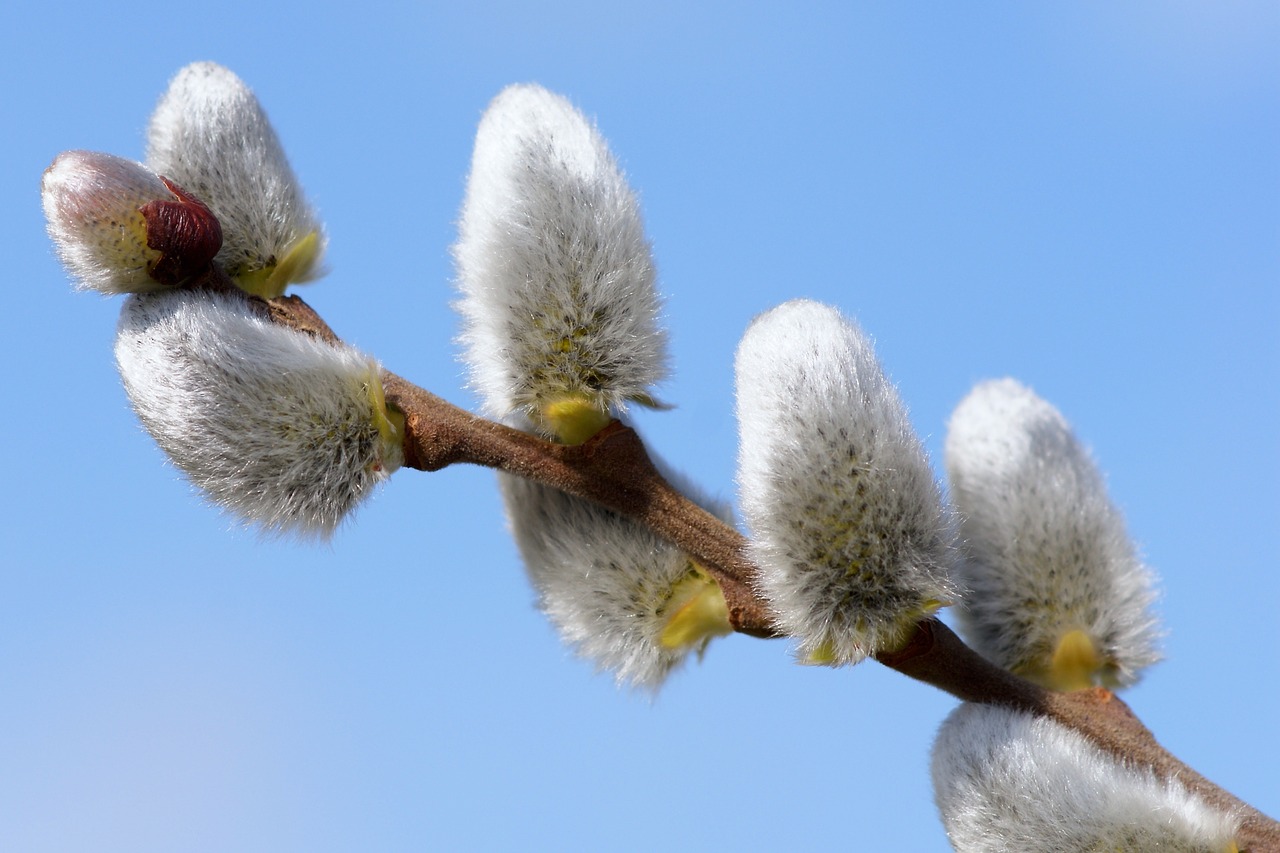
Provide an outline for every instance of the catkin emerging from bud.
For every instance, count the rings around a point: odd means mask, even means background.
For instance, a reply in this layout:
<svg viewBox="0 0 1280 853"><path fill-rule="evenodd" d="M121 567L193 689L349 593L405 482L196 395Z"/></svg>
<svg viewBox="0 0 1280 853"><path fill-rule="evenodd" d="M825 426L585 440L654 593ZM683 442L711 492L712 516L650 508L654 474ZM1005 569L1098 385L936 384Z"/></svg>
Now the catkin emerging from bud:
<svg viewBox="0 0 1280 853"><path fill-rule="evenodd" d="M216 260L243 289L267 298L280 295L289 283L309 281L321 275L324 240L321 224L304 196L274 130L253 92L232 72L212 62L196 62L182 69L174 78L152 116L148 132L147 165L181 185L208 205L222 223L225 242Z"/></svg>
<svg viewBox="0 0 1280 853"><path fill-rule="evenodd" d="M500 480L509 521L540 605L565 641L602 670L613 672L617 682L656 691L690 653L701 654L712 638L732 631L720 587L679 549L642 526L593 503L525 479L502 474ZM702 499L701 505L728 520L728 508Z"/></svg>
<svg viewBox="0 0 1280 853"><path fill-rule="evenodd" d="M108 154L85 151L67 151L57 157L42 177L42 201L49 233L60 259L80 288L96 290L106 294L148 292L176 284L207 269L223 240L218 221L206 207L177 186L139 163Z"/></svg>
<svg viewBox="0 0 1280 853"><path fill-rule="evenodd" d="M1102 477L1059 411L1020 384L1009 379L980 383L958 406L950 421L946 445L946 465L953 499L962 518L961 534L966 548L960 578L968 591L959 614L961 627L975 649L1000 665L1056 689L1076 689L1092 685L1125 686L1137 680L1140 670L1157 660L1157 624L1150 611L1154 597L1152 576L1137 558L1119 513L1108 499Z"/></svg>
<svg viewBox="0 0 1280 853"><path fill-rule="evenodd" d="M946 575L953 555L953 527L920 442L910 426L904 408L859 329L830 307L799 299L767 312L752 323L739 346L736 362L738 413L740 429L739 481L743 510L751 532L751 554L761 569L759 587L776 612L781 628L798 639L802 661L852 664L875 652L893 649L906 640L913 624L956 597Z"/></svg>
<svg viewBox="0 0 1280 853"><path fill-rule="evenodd" d="M935 798L951 843L959 853L1059 853L1063 851L1148 851L1152 853L1226 853L1237 850L1234 836L1238 829L1238 819L1214 810L1175 781L1160 780L1151 772L1127 768L1086 740L1082 735L1045 718L999 706L966 704L956 709L943 724L933 749L932 770Z"/></svg>
<svg viewBox="0 0 1280 853"><path fill-rule="evenodd" d="M464 318L462 338L473 382L489 415L503 418L515 413L528 418L543 435L572 443L586 439L629 401L651 402L651 387L665 375L665 336L656 323L659 307L654 285L654 271L636 200L597 129L563 98L534 85L506 88L490 105L478 129L455 255L462 297L457 306Z"/></svg>
<svg viewBox="0 0 1280 853"><path fill-rule="evenodd" d="M402 421L385 406L378 363L348 346L333 346L259 317L243 296L186 290L132 296L123 308L116 340L116 359L128 396L143 425L169 457L210 499L245 520L270 531L328 535L351 510L403 462Z"/></svg>

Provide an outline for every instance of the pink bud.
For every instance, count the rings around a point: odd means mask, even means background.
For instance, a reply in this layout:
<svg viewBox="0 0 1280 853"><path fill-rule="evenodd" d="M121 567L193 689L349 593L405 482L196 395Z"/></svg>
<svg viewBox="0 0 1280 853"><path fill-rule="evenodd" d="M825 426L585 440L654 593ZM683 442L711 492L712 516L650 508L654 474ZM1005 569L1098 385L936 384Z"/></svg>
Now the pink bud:
<svg viewBox="0 0 1280 853"><path fill-rule="evenodd" d="M222 243L221 225L205 205L168 180L153 173L142 164L108 154L74 150L59 155L42 177L42 195L48 230L62 262L81 287L110 294L148 291L182 282L206 270Z"/></svg>

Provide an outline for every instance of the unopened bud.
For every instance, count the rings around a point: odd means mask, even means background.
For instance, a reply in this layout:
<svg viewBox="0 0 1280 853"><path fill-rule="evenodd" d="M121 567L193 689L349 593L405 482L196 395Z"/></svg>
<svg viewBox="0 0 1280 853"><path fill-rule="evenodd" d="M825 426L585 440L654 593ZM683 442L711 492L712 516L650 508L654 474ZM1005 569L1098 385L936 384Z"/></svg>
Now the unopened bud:
<svg viewBox="0 0 1280 853"><path fill-rule="evenodd" d="M48 230L61 260L80 287L110 294L152 291L184 281L208 269L223 241L219 222L206 206L173 182L139 163L108 154L84 151L71 151L61 154L45 172L42 181L42 198Z"/></svg>

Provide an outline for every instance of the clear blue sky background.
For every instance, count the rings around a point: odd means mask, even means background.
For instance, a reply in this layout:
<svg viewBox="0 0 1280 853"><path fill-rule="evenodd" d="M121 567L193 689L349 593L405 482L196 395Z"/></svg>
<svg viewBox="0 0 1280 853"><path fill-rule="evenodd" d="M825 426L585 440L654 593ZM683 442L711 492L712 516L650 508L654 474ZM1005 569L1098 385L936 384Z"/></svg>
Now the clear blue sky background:
<svg viewBox="0 0 1280 853"><path fill-rule="evenodd" d="M140 158L148 112L178 67L203 58L229 65L258 92L329 229L331 275L304 293L342 335L425 387L470 407L456 355L449 253L476 121L505 83L538 80L594 115L640 193L667 303L676 375L661 391L679 408L640 421L654 448L709 489L732 496L735 458L731 354L751 316L795 295L835 303L868 329L936 459L948 413L976 380L1014 374L1058 405L1097 455L1136 538L1162 578L1167 659L1126 697L1172 751L1271 814L1280 815L1277 610L1280 513L1280 7L1272 2L1005 4L718 3L286 4L10 3L0 15L0 243L10 308L0 315L0 354L9 368L0 449L0 848L7 851L946 850L929 792L928 745L953 700L871 664L840 671L794 666L785 643L727 638L653 700L621 690L565 650L536 610L503 521L491 473L476 469L400 473L326 546L260 540L199 500L136 425L110 357L118 301L72 293L42 231L39 174L61 149L89 148Z"/></svg>

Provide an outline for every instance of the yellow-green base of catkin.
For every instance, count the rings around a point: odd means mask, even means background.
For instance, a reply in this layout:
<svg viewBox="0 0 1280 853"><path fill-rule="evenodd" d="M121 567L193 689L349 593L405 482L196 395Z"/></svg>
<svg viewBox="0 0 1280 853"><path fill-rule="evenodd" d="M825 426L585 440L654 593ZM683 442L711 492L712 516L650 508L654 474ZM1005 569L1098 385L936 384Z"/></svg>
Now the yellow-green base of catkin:
<svg viewBox="0 0 1280 853"><path fill-rule="evenodd" d="M543 425L556 436L561 443L569 445L580 445L600 431L612 420L611 415L594 401L585 395L568 395L544 404L539 411Z"/></svg>
<svg viewBox="0 0 1280 853"><path fill-rule="evenodd" d="M692 572L675 586L663 613L667 620L660 636L660 643L667 649L680 649L703 644L711 639L731 633L733 629L729 619L728 607L718 583L692 563Z"/></svg>
<svg viewBox="0 0 1280 853"><path fill-rule="evenodd" d="M289 284L309 279L312 275L321 251L320 232L312 231L293 243L283 257L276 262L257 269L248 270L233 274L234 279L240 288L253 295L268 299L282 296Z"/></svg>
<svg viewBox="0 0 1280 853"><path fill-rule="evenodd" d="M1055 691L1066 692L1091 688L1096 686L1111 687L1117 686L1113 664L1101 652L1095 640L1084 629L1073 629L1064 633L1059 639L1047 661L1039 661L1028 663L1014 669L1015 673Z"/></svg>
<svg viewBox="0 0 1280 853"><path fill-rule="evenodd" d="M382 465L389 473L393 472L403 464L404 455L403 446L405 434L405 416L400 410L387 404L385 397L385 390L376 369L372 372L365 389L373 410L374 420L383 446Z"/></svg>

